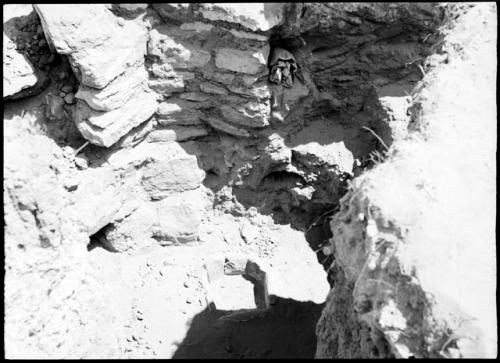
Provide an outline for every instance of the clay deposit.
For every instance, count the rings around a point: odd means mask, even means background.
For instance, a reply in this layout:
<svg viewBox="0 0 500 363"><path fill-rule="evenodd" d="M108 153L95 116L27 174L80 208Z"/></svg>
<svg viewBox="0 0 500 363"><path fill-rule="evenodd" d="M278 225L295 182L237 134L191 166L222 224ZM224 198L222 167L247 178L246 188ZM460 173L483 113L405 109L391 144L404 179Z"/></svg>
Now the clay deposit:
<svg viewBox="0 0 500 363"><path fill-rule="evenodd" d="M5 358L116 358L489 358L497 356L495 236L496 154L496 5L492 3L308 3L166 4L17 4L4 6L4 86Z"/></svg>

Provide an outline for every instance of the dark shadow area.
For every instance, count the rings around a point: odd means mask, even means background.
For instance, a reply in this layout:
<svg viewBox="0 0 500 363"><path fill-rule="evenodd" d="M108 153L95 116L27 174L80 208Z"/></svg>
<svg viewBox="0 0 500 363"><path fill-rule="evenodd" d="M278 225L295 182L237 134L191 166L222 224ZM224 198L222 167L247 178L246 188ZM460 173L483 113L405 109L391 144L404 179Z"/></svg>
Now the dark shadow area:
<svg viewBox="0 0 500 363"><path fill-rule="evenodd" d="M193 318L190 329L172 358L313 358L316 350L316 341L315 328L324 305L311 302L300 302L271 295L274 302L269 309L261 311L257 310L252 314L247 314L239 319L225 320L221 318L234 312L218 310L211 303L211 308L207 308Z"/></svg>
<svg viewBox="0 0 500 363"><path fill-rule="evenodd" d="M102 248L109 252L113 252L113 253L117 252L117 251L113 249L107 241L106 238L104 230L110 225L108 224L95 233L89 237L89 242L87 246L87 251L91 251L96 248Z"/></svg>

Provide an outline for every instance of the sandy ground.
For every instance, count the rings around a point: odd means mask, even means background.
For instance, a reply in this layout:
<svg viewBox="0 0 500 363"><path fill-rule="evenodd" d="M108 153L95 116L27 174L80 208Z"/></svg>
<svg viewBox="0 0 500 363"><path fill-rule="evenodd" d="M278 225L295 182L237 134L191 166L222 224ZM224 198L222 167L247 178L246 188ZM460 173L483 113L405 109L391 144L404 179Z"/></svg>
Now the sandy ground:
<svg viewBox="0 0 500 363"><path fill-rule="evenodd" d="M242 218L238 219L230 215L221 214L206 221L201 227L200 241L189 245L156 248L133 254L115 254L97 246L90 251L89 259L113 296L113 305L121 312L119 316L125 317L124 333L127 343L124 347L124 356L129 358L150 357L158 358L261 357L313 357L316 343L315 326L329 290L325 272L301 232L291 229L289 225L275 225L271 217L257 216L253 219ZM255 311L226 320L220 318L230 313L244 309L255 309L252 285L240 276L223 276L221 280L210 281L205 264L223 264L224 256L247 258L257 262L268 275L268 290L272 304L268 310L261 312ZM247 243L241 236L241 231L245 229L248 237L253 227L254 238Z"/></svg>

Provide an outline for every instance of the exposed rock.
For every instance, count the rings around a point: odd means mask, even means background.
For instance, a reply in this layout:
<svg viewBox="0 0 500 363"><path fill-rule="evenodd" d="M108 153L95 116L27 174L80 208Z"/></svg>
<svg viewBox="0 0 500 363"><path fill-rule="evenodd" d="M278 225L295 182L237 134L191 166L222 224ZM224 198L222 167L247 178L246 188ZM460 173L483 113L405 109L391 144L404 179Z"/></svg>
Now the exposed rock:
<svg viewBox="0 0 500 363"><path fill-rule="evenodd" d="M200 90L205 93L209 94L222 95L227 95L228 91L224 88L213 84L211 83L205 82L200 84Z"/></svg>
<svg viewBox="0 0 500 363"><path fill-rule="evenodd" d="M120 220L114 220L112 224L107 227L104 231L106 239L106 245L113 250L119 252L124 252L130 250L137 250L152 243L151 238L153 234L152 229L153 225L157 222L158 215L156 210L152 203L144 203L129 215Z"/></svg>
<svg viewBox="0 0 500 363"><path fill-rule="evenodd" d="M85 232L89 236L97 232L111 222L127 200L134 199L134 195L137 191L139 186L136 179L131 177L121 180L110 170L85 169L82 173L79 178L82 181L71 195L71 203L73 205L69 216L74 218Z"/></svg>
<svg viewBox="0 0 500 363"><path fill-rule="evenodd" d="M47 109L47 117L52 120L59 120L64 118L65 116L64 111L65 100L59 96L50 93L46 95Z"/></svg>
<svg viewBox="0 0 500 363"><path fill-rule="evenodd" d="M98 4L58 5L40 4L34 6L42 21L43 27L49 41L60 54L68 55L73 65L78 69L82 84L91 87L102 89L129 67L142 64L146 48L146 33L144 28L132 22L128 22L122 27L117 24L113 15L104 5Z"/></svg>
<svg viewBox="0 0 500 363"><path fill-rule="evenodd" d="M273 27L281 24L284 20L284 10L285 4L277 3L273 4L259 3L246 4L244 3L235 4L203 4L198 11L205 18L212 21L225 21L231 23L237 23L253 31L267 31Z"/></svg>
<svg viewBox="0 0 500 363"><path fill-rule="evenodd" d="M249 50L245 51L236 49L226 48L221 48L216 51L215 63L218 68L240 73L253 74L263 73L267 67L267 61L269 54L269 46L267 45L257 50Z"/></svg>
<svg viewBox="0 0 500 363"><path fill-rule="evenodd" d="M194 21L194 15L192 9L191 4L187 3L168 3L170 4L163 3L158 4L152 4L153 8L157 11L162 18L167 19L172 22L177 24L182 23L189 23Z"/></svg>
<svg viewBox="0 0 500 363"><path fill-rule="evenodd" d="M3 93L4 97L13 96L25 89L32 87L37 83L38 79L35 73L35 69L23 55L16 51L14 43L4 33L3 36L3 82Z"/></svg>
<svg viewBox="0 0 500 363"><path fill-rule="evenodd" d="M326 165L330 167L337 167L342 172L352 173L354 159L351 152L346 148L343 142L336 143L332 143L328 145L321 145L316 142L312 142L292 148L292 152L295 158L300 162L311 167L315 165L317 166Z"/></svg>
<svg viewBox="0 0 500 363"><path fill-rule="evenodd" d="M257 40L263 42L267 42L269 39L269 37L265 35L262 35L249 32L241 31L239 31L232 29L229 31L236 37L246 39L250 39Z"/></svg>
<svg viewBox="0 0 500 363"><path fill-rule="evenodd" d="M112 8L111 10L118 15L130 18L134 18L145 12L148 6L148 4L135 3L131 3L129 4L112 4Z"/></svg>
<svg viewBox="0 0 500 363"><path fill-rule="evenodd" d="M75 101L75 97L74 95L70 93L70 94L65 95L64 97L64 101L65 103L70 105L74 103Z"/></svg>
<svg viewBox="0 0 500 363"><path fill-rule="evenodd" d="M214 72L212 73L204 76L222 84L230 85L233 81L235 79L235 75L231 73L226 73Z"/></svg>
<svg viewBox="0 0 500 363"><path fill-rule="evenodd" d="M146 84L147 74L143 67L134 67L128 69L108 84L105 88L100 90L83 85L79 89L75 96L80 99L85 101L92 109L99 111L110 111L122 107L132 96L136 96L141 90L142 85Z"/></svg>
<svg viewBox="0 0 500 363"><path fill-rule="evenodd" d="M107 112L101 112L93 110L83 101L79 101L77 105L77 112L75 122L82 135L91 142L96 145L108 147L112 145L133 128L147 120L155 111L157 106L154 94L143 91L142 93L132 98L120 108Z"/></svg>
<svg viewBox="0 0 500 363"><path fill-rule="evenodd" d="M236 108L232 106L224 105L219 108L223 116L230 122L246 128L261 128L269 125L269 102L249 102L243 106Z"/></svg>
<svg viewBox="0 0 500 363"><path fill-rule="evenodd" d="M211 126L217 130L233 135L238 136L247 137L251 136L249 132L243 128L232 125L214 116L208 116L202 115L201 118Z"/></svg>
<svg viewBox="0 0 500 363"><path fill-rule="evenodd" d="M181 24L180 29L198 32L206 32L210 31L213 27L213 25L200 22L195 22L191 23L185 23Z"/></svg>
<svg viewBox="0 0 500 363"><path fill-rule="evenodd" d="M201 126L172 126L168 129L157 129L150 133L147 137L146 142L166 142L175 141L179 142L193 139L201 137L208 135L208 131L205 127Z"/></svg>
<svg viewBox="0 0 500 363"><path fill-rule="evenodd" d="M4 98L14 99L36 94L41 92L46 83L45 76L40 72L35 70L36 66L36 59L39 55L38 52L32 56L26 48L32 43L31 35L36 34L36 30L30 31L25 31L26 25L35 20L35 12L31 4L12 4L3 6L3 92ZM37 49L44 47L37 44Z"/></svg>
<svg viewBox="0 0 500 363"><path fill-rule="evenodd" d="M122 137L111 147L115 149L127 147L132 147L134 146L146 138L148 134L152 131L157 124L155 117L151 117L149 120L130 130L127 134Z"/></svg>
<svg viewBox="0 0 500 363"><path fill-rule="evenodd" d="M158 119L158 123L163 126L170 125L199 125L202 123L199 119L199 111L194 108L192 103L185 101L180 100L176 100L175 103L167 102L163 102L159 104L157 112Z"/></svg>
<svg viewBox="0 0 500 363"><path fill-rule="evenodd" d="M397 140L403 138L406 133L407 128L410 121L410 117L408 113L409 101L409 97L394 97L386 96L379 99L381 105L385 113L385 119L391 131L391 135L384 138L389 139L388 145L390 145L392 141Z"/></svg>
<svg viewBox="0 0 500 363"><path fill-rule="evenodd" d="M370 358L401 357L496 357L495 280L493 236L494 228L495 131L494 80L496 7L462 4L456 18L455 5L371 3L225 4L158 4L33 5L4 22L4 53L15 52L4 64L11 91L4 110L5 152L5 343L7 358L183 358L195 354L229 357ZM288 82L271 84L269 51L279 47L291 53L297 66ZM52 85L44 94L28 98L41 90L45 72ZM31 70L39 80L35 86L23 85ZM202 333L211 339L189 339L209 319ZM469 19L458 32L448 26ZM443 164L443 154L456 156ZM33 69L24 68L20 55Z"/></svg>
<svg viewBox="0 0 500 363"><path fill-rule="evenodd" d="M228 87L231 92L245 96L261 99L268 99L271 97L271 93L269 85L265 84L257 84L250 87L230 86Z"/></svg>
<svg viewBox="0 0 500 363"><path fill-rule="evenodd" d="M179 93L184 91L184 83L182 78L175 78L171 79L152 79L148 81L148 86L153 90L161 94Z"/></svg>
<svg viewBox="0 0 500 363"><path fill-rule="evenodd" d="M189 93L184 93L179 96L182 99L195 102L203 102L209 100L210 97L201 93L195 92L187 92Z"/></svg>
<svg viewBox="0 0 500 363"><path fill-rule="evenodd" d="M80 169L86 169L88 168L88 164L89 162L87 157L82 152L82 154L75 156L75 165Z"/></svg>
<svg viewBox="0 0 500 363"><path fill-rule="evenodd" d="M198 188L205 177L205 173L199 168L196 160L196 156L188 154L177 142L160 142L158 143L141 143L133 149L124 149L111 153L107 158L107 162L116 170L126 170L134 166L138 166L142 165L141 172L141 183L152 199L161 199L174 192L189 190Z"/></svg>
<svg viewBox="0 0 500 363"><path fill-rule="evenodd" d="M190 191L192 192L176 193L171 195L158 202L154 203L158 214L157 222L153 227L153 236L160 241L160 245L164 241L172 243L184 243L196 241L198 232L198 226L200 225L202 216L200 207L204 205L202 195L197 191Z"/></svg>
<svg viewBox="0 0 500 363"><path fill-rule="evenodd" d="M185 43L175 42L177 41L166 34L160 33L157 29L153 29L149 34L148 50L148 54L157 57L162 63L166 63L175 68L192 68L203 67L209 61L211 57L210 53L206 51Z"/></svg>

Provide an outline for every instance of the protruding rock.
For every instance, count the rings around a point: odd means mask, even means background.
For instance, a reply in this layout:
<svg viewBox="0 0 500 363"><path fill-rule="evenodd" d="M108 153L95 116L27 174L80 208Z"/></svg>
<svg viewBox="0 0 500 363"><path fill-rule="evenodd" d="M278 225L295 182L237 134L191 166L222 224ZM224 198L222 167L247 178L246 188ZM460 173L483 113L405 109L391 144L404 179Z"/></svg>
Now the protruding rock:
<svg viewBox="0 0 500 363"><path fill-rule="evenodd" d="M109 147L117 141L130 130L147 120L155 111L157 106L155 96L151 92L144 92L132 98L120 108L107 112L94 111L83 101L78 102L75 122L79 130L85 138L95 145Z"/></svg>
<svg viewBox="0 0 500 363"><path fill-rule="evenodd" d="M85 85L81 86L75 96L80 99L85 100L87 104L95 110L100 111L110 111L121 107L134 95L138 92L141 85L145 84L147 77L147 71L142 67L134 67L129 69L115 79L107 86L101 90L86 86Z"/></svg>
<svg viewBox="0 0 500 363"><path fill-rule="evenodd" d="M204 204L200 192L192 191L193 192L177 193L169 196L156 204L158 218L157 222L153 228L154 237L161 241L165 241L179 243L193 242L197 239L198 227L201 222L201 212Z"/></svg>
<svg viewBox="0 0 500 363"><path fill-rule="evenodd" d="M34 12L33 8L31 4L12 4L3 6L4 13L3 20L4 27L3 32L3 97L11 97L16 98L23 90L27 90L36 85L39 80L34 67L26 57L16 49L15 37L19 34L19 30L11 24L13 19L24 17Z"/></svg>
<svg viewBox="0 0 500 363"><path fill-rule="evenodd" d="M354 161L353 155L346 147L343 142L333 143L326 145L321 145L316 142L310 142L310 143L298 146L293 149L293 154L295 158L302 163L312 166L316 165L317 166L325 165L331 167L337 166L341 172L345 172L352 173L352 169Z"/></svg>
<svg viewBox="0 0 500 363"><path fill-rule="evenodd" d="M269 125L269 119L270 113L269 102L254 102L252 101L242 106L236 107L225 105L220 107L223 116L230 122L246 128L261 128Z"/></svg>
<svg viewBox="0 0 500 363"><path fill-rule="evenodd" d="M128 3L126 4L112 4L112 10L115 14L129 18L134 18L142 14L144 14L148 6L148 4L144 3Z"/></svg>
<svg viewBox="0 0 500 363"><path fill-rule="evenodd" d="M105 234L107 243L114 251L123 252L132 249L138 249L148 244L152 235L152 228L158 219L157 211L151 203L144 203L128 216L121 220L113 222L110 226L105 229Z"/></svg>
<svg viewBox="0 0 500 363"><path fill-rule="evenodd" d="M146 48L146 30L133 22L128 22L122 27L118 25L114 16L103 4L78 4L66 5L36 4L35 8L40 17L48 39L58 53L68 55L72 63L79 71L79 77L83 84L95 88L102 89L130 66L142 63Z"/></svg>
<svg viewBox="0 0 500 363"><path fill-rule="evenodd" d="M150 133L146 139L147 142L166 142L175 141L179 142L193 139L201 137L208 135L208 129L202 126L172 126L167 129L157 129Z"/></svg>
<svg viewBox="0 0 500 363"><path fill-rule="evenodd" d="M202 120L206 122L212 127L217 130L227 133L231 135L245 137L249 137L250 133L243 128L232 125L226 122L215 116L211 116L201 115Z"/></svg>
<svg viewBox="0 0 500 363"><path fill-rule="evenodd" d="M153 29L149 34L148 51L149 55L158 57L161 62L170 64L174 68L193 68L202 67L207 64L211 57L210 53L195 46L184 42L182 43L165 34L160 33L157 29Z"/></svg>
<svg viewBox="0 0 500 363"><path fill-rule="evenodd" d="M192 103L185 101L181 100L177 100L174 102L164 102L160 103L157 110L158 122L161 125L167 126L174 125L199 125L202 123L199 118L199 111L194 107Z"/></svg>
<svg viewBox="0 0 500 363"><path fill-rule="evenodd" d="M4 34L3 37L3 68L4 72L3 77L3 91L4 97L12 96L25 89L33 86L37 83L37 79L34 68L22 54L16 51L14 43Z"/></svg>
<svg viewBox="0 0 500 363"><path fill-rule="evenodd" d="M152 199L161 199L175 192L190 190L198 188L201 184L205 176L204 170L199 169L196 156L188 154L177 142L161 142L159 143L142 143L131 149L124 149L114 152L107 157L107 162L116 170L125 170L134 166L138 166L142 165L141 170L142 175L141 182L145 189L149 194Z"/></svg>
<svg viewBox="0 0 500 363"><path fill-rule="evenodd" d="M133 199L133 195L137 189L136 179L128 178L123 182L119 182L111 170L91 169L87 169L81 173L81 182L76 190L72 194L72 200L74 205L69 216L79 223L81 227L88 235L92 235L111 222L122 207L126 200Z"/></svg>
<svg viewBox="0 0 500 363"><path fill-rule="evenodd" d="M253 31L267 31L273 27L281 24L284 20L284 8L285 4L281 3L225 3L209 4L202 4L198 12L206 19L214 21L222 21L239 24Z"/></svg>

